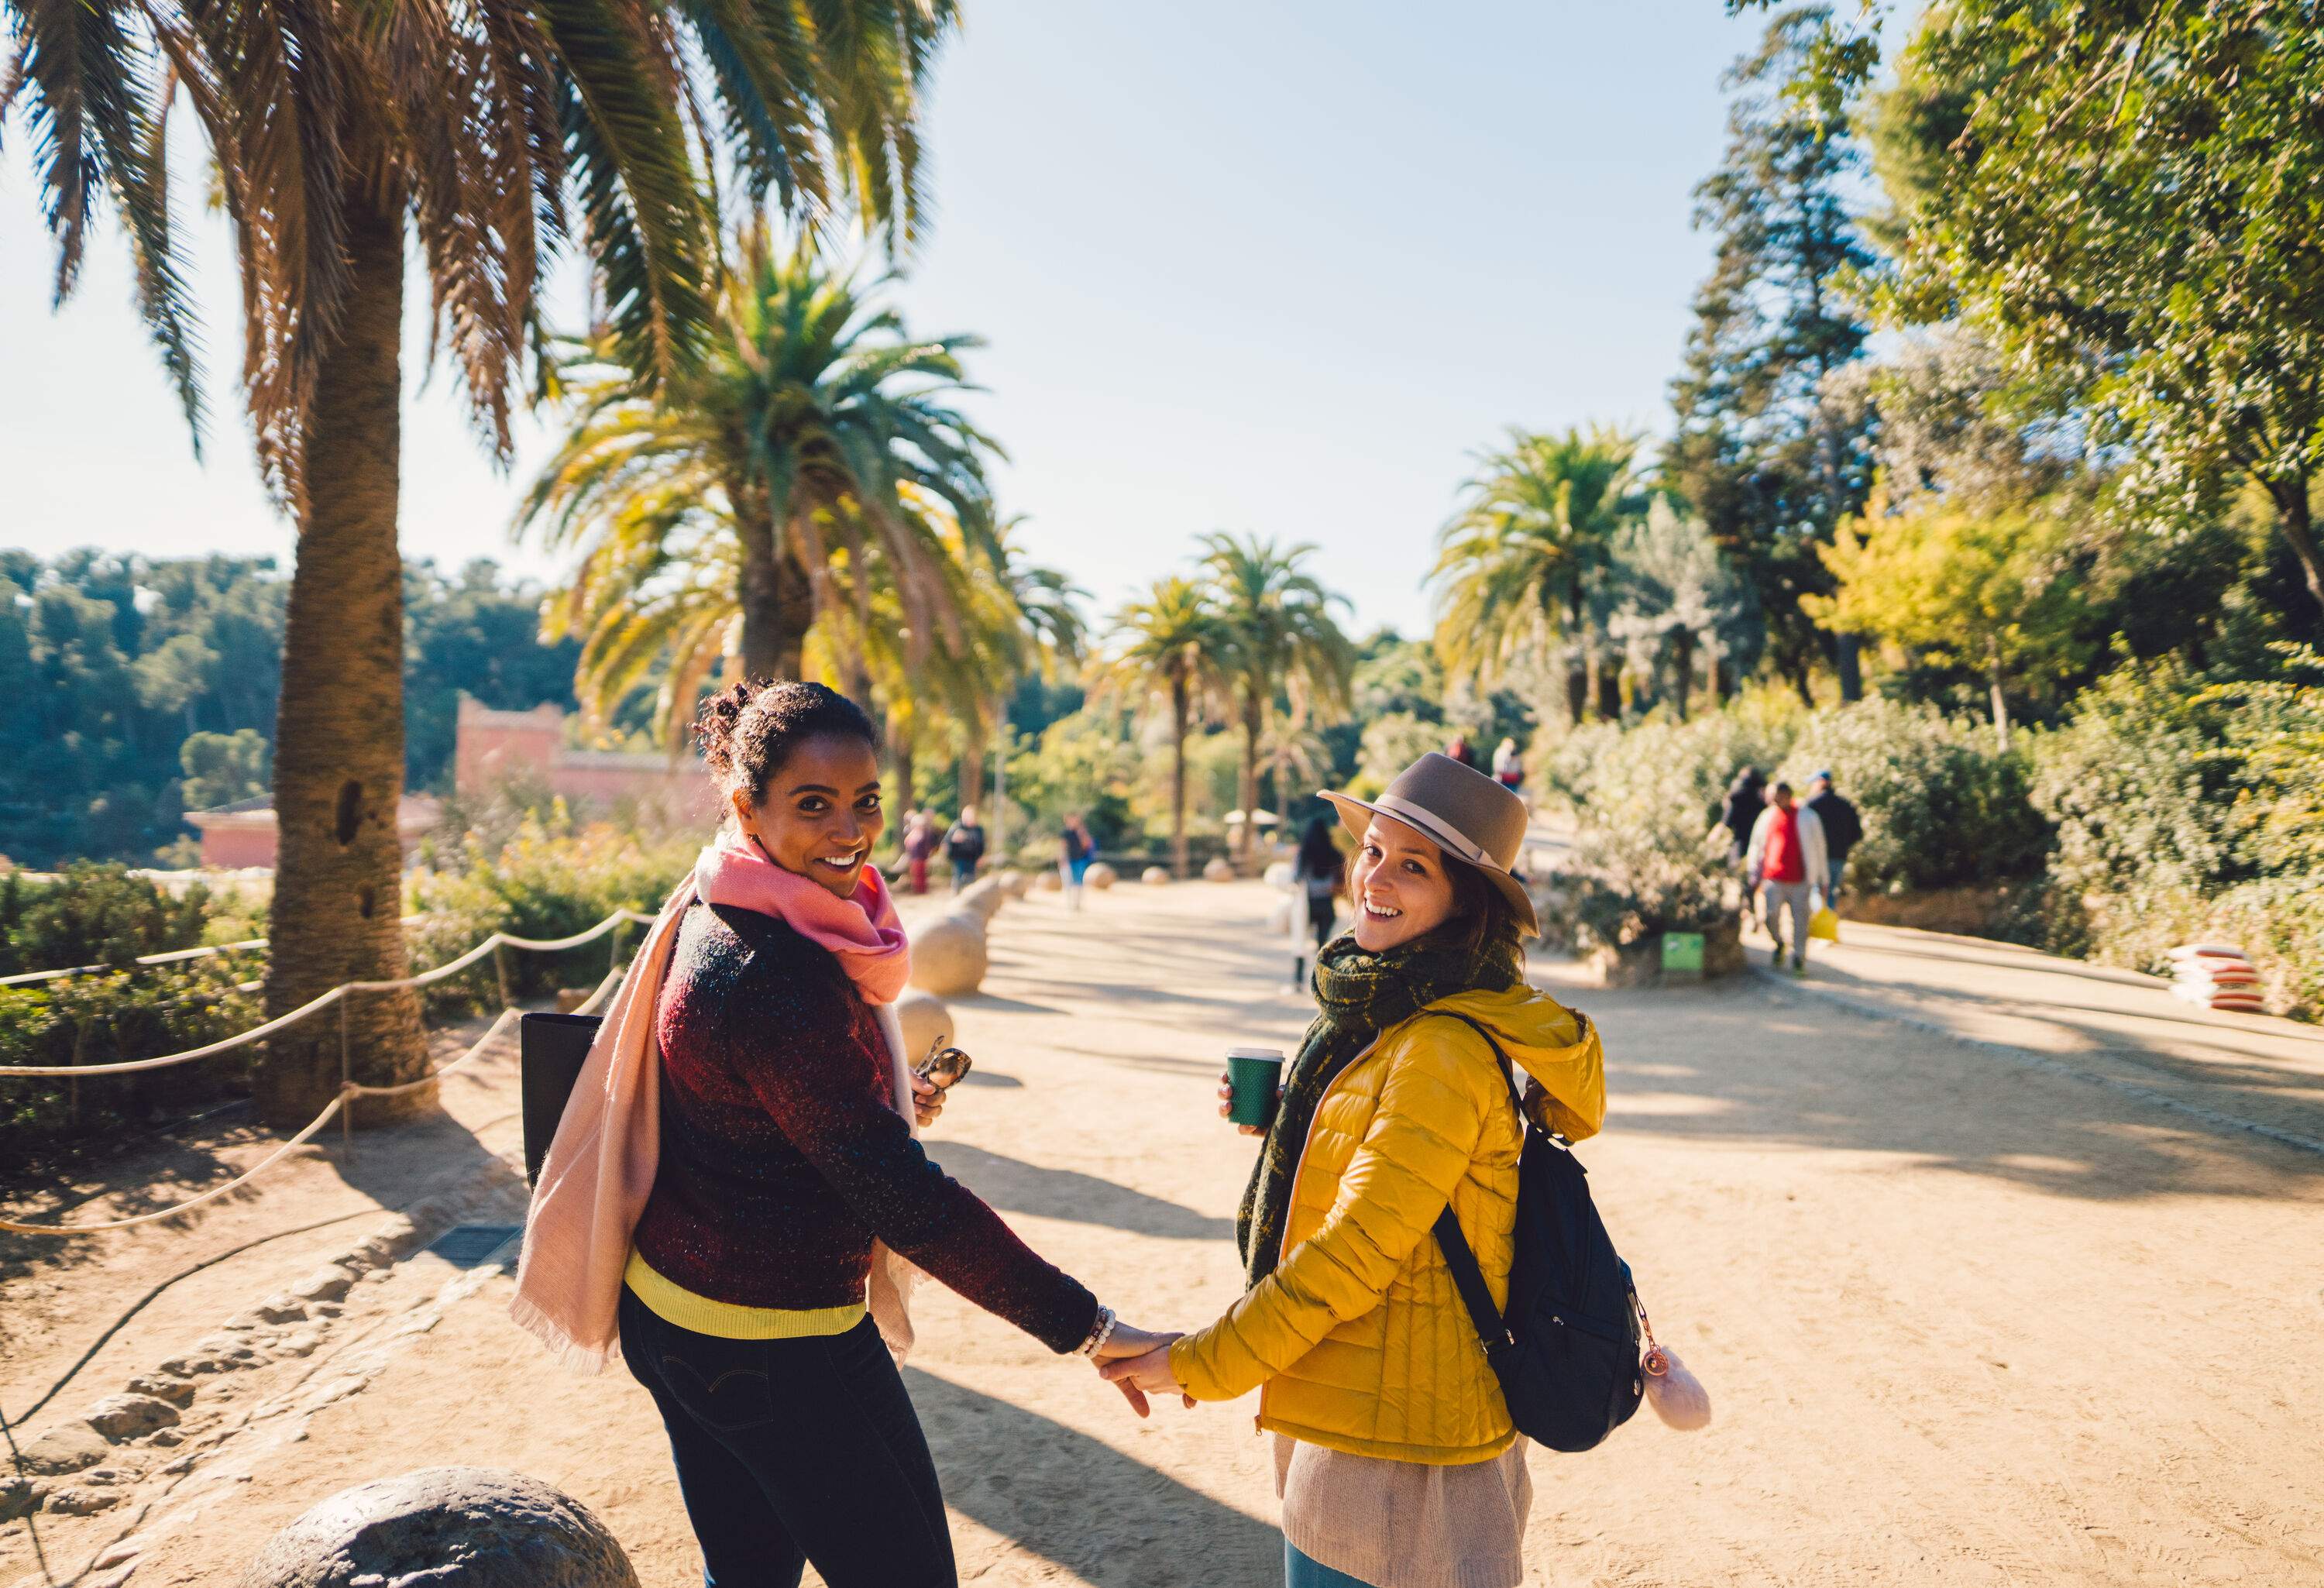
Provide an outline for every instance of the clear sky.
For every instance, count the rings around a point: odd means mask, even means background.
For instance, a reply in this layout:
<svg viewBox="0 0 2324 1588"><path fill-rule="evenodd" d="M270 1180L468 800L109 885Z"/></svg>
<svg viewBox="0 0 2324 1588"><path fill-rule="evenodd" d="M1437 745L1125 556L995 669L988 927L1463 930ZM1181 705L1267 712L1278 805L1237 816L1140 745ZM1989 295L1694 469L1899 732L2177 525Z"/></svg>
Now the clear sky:
<svg viewBox="0 0 2324 1588"><path fill-rule="evenodd" d="M941 64L929 128L937 210L932 236L899 294L916 328L979 333L977 415L1013 455L999 482L1006 512L1028 513L1027 545L1111 605L1155 575L1184 567L1194 536L1214 528L1316 542L1324 579L1351 597L1358 623L1424 629L1434 532L1454 503L1472 451L1515 425L1544 429L1598 419L1659 431L1709 240L1689 229L1690 190L1724 143L1720 73L1765 21L1727 19L1718 0L1487 0L1427 7L1357 0L1185 0L1159 8L1058 0L967 0L968 30ZM293 537L265 506L235 405L235 285L220 225L207 222L199 244L214 420L200 466L130 304L118 237L99 235L77 299L50 313L51 252L34 205L23 126L10 123L0 171L0 546L287 553ZM407 553L454 563L485 554L540 576L554 568L506 539L508 513L542 433L529 426L513 478L497 474L471 439L447 371L426 382L409 360L402 540Z"/></svg>

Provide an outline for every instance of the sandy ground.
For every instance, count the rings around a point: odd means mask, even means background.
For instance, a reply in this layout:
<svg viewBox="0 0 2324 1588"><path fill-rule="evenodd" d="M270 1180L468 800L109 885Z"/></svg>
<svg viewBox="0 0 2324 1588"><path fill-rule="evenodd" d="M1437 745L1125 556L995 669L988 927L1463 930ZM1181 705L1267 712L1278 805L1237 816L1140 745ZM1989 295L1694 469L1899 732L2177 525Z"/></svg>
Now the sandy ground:
<svg viewBox="0 0 2324 1588"><path fill-rule="evenodd" d="M1584 1150L1597 1196L1665 1335L1708 1380L1720 1417L1704 1434L1674 1435L1646 1416L1588 1455L1536 1454L1530 1582L1587 1584L2300 1583L2324 1580L2323 1157L1858 1009L1754 979L1706 988L1569 992L1605 1029L1614 1108L1607 1134ZM1094 895L1079 919L1041 894L999 918L987 994L955 1005L978 1070L934 1134L932 1151L1051 1256L1142 1325L1198 1325L1234 1297L1231 1214L1252 1150L1211 1112L1218 1054L1232 1040L1296 1036L1305 1001L1277 988L1286 957L1258 931L1272 900L1256 885L1194 885ZM273 1528L344 1485L417 1466L461 1461L520 1467L561 1484L606 1518L651 1588L700 1581L658 1425L643 1393L619 1371L595 1381L564 1375L505 1320L506 1276L419 1254L357 1288L317 1348L204 1389L176 1450L124 1450L118 1506L89 1517L40 1516L0 1529L0 1582L228 1585ZM1244 1403L1136 1419L1087 1371L932 1288L918 1306L923 1345L907 1371L945 1479L964 1582L1147 1588L1279 1581L1268 1456ZM29 1435L289 1277L312 1254L278 1254L178 1308L28 1424ZM397 1161L505 1174L512 1077L504 1061L449 1098L456 1116ZM0 1275L9 1308L43 1285L50 1328L0 1371L0 1404L14 1414L73 1353L68 1269ZM293 1196L259 1196L229 1216L282 1225L327 1214L326 1195L396 1200L383 1141L361 1187L318 1155ZM2172 1088L2230 1115L2255 1082L2189 1069ZM223 1218L179 1234L177 1251L228 1241ZM89 1270L99 1293L136 1263L126 1250Z"/></svg>

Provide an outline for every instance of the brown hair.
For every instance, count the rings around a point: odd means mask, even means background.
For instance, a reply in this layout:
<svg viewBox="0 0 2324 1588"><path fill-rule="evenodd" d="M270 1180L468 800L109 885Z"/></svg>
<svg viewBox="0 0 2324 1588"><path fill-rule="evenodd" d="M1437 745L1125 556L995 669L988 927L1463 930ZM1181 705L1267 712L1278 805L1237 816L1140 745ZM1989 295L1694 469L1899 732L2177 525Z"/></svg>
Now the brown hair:
<svg viewBox="0 0 2324 1588"><path fill-rule="evenodd" d="M761 680L755 685L738 683L705 702L694 725L698 744L723 794L747 789L754 806L761 798L766 784L804 740L820 735L856 738L876 748L877 738L869 718L853 700L818 683Z"/></svg>

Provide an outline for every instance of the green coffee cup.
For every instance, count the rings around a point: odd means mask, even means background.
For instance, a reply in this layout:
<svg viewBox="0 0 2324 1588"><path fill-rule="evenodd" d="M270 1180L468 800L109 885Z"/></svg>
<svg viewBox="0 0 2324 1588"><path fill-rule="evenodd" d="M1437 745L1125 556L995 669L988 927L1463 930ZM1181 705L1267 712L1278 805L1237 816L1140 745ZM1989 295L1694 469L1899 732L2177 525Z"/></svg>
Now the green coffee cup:
<svg viewBox="0 0 2324 1588"><path fill-rule="evenodd" d="M1238 1125L1264 1126L1269 1122L1275 1108L1284 1058L1280 1049L1257 1047L1232 1048L1227 1055L1231 1092L1229 1120Z"/></svg>

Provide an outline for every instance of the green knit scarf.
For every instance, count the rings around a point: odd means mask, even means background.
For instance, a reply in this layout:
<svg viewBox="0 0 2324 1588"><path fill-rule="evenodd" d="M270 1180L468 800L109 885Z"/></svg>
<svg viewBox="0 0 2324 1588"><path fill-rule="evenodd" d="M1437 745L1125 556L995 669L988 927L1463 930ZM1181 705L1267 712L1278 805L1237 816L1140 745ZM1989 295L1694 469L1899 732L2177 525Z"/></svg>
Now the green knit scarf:
<svg viewBox="0 0 2324 1588"><path fill-rule="evenodd" d="M1286 1072L1284 1092L1239 1208L1236 1236L1250 1285L1255 1286L1276 1268L1293 1178L1320 1100L1333 1080L1388 1028L1443 998L1473 989L1502 990L1522 981L1520 948L1513 930L1476 950L1421 939L1374 955L1360 948L1351 936L1337 937L1320 953L1313 982L1321 1008Z"/></svg>

